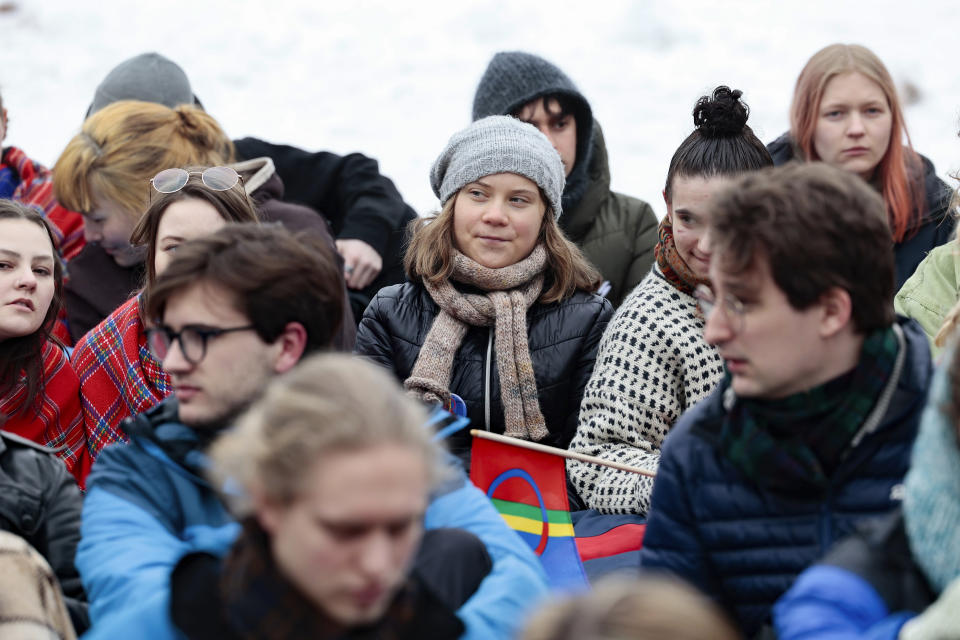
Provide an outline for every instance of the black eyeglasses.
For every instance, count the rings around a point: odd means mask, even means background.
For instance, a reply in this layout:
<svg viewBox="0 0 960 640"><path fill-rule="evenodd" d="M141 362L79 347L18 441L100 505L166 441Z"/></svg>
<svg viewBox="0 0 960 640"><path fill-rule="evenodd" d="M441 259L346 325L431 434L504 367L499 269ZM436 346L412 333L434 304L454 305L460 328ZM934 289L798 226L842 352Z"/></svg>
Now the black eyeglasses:
<svg viewBox="0 0 960 640"><path fill-rule="evenodd" d="M740 333L743 329L745 310L744 304L731 293L727 293L722 300L721 311L734 334ZM694 296L705 319L709 317L717 303L714 292L707 285L701 284L695 288Z"/></svg>
<svg viewBox="0 0 960 640"><path fill-rule="evenodd" d="M201 171L190 171L180 168L172 168L161 171L151 179L151 184L157 192L167 194L176 192L183 188L189 180L190 175L200 174L203 184L213 191L225 191L234 187L241 179L240 175L231 167L221 166L214 166Z"/></svg>
<svg viewBox="0 0 960 640"><path fill-rule="evenodd" d="M220 328L189 325L184 327L178 332L166 326L161 325L147 330L146 334L148 347L152 355L158 360L162 362L166 357L172 344L177 341L185 360L192 365L198 365L205 357L208 341L224 334L233 332L251 330L256 329L253 325L225 328Z"/></svg>

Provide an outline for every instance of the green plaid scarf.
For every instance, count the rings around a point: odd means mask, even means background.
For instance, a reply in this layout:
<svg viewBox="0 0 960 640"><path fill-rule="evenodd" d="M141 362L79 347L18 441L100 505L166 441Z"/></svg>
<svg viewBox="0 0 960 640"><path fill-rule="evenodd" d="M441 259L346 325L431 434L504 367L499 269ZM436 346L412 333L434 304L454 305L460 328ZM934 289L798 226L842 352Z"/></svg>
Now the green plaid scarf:
<svg viewBox="0 0 960 640"><path fill-rule="evenodd" d="M744 474L762 487L781 493L820 494L829 487L829 479L880 397L895 367L900 342L893 327L873 331L864 341L859 361L854 370L811 390L777 400L737 399L724 418L720 438L720 450ZM729 391L730 379L729 372L722 383L724 389Z"/></svg>

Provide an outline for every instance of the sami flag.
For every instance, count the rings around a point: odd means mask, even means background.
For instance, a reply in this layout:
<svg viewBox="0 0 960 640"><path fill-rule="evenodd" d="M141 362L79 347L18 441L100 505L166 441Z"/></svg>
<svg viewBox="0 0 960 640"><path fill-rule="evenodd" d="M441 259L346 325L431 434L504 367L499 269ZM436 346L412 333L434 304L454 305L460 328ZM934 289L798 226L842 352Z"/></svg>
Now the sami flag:
<svg viewBox="0 0 960 640"><path fill-rule="evenodd" d="M586 588L589 584L578 552L567 497L564 459L558 456L474 437L471 458L471 479L476 486L484 490L510 527L522 537L538 556L553 587L564 590L577 590Z"/></svg>

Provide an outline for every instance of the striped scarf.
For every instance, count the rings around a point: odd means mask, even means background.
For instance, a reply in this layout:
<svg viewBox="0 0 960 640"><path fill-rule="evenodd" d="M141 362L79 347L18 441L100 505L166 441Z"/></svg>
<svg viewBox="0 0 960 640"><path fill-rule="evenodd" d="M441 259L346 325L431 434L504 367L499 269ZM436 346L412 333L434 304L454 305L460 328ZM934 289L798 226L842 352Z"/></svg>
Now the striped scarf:
<svg viewBox="0 0 960 640"><path fill-rule="evenodd" d="M529 256L518 263L498 269L484 267L455 250L455 269L451 279L486 290L484 295L461 293L448 280L435 287L424 280L425 287L440 309L426 337L410 376L403 385L411 394L427 402L446 404L450 397L450 384L453 362L469 326L494 326L496 361L505 421L505 435L539 442L549 435L539 404L535 377L529 349L526 319L527 309L539 298L544 282L543 272L546 264L546 249L538 244Z"/></svg>
<svg viewBox="0 0 960 640"><path fill-rule="evenodd" d="M893 374L900 349L900 339L891 326L874 332L864 340L859 361L854 370L811 390L777 400L743 399L732 396L729 373L721 383L725 397L734 400L724 419L720 439L720 450L746 476L761 486L780 493L818 495L829 487L830 476L857 435L865 428L868 416L880 398Z"/></svg>
<svg viewBox="0 0 960 640"><path fill-rule="evenodd" d="M76 346L71 361L80 379L80 395L87 432L87 446L94 459L101 449L111 443L127 441L125 435L119 426L123 419L147 410L169 395L171 388L170 379L147 349L145 331L139 308L140 297L136 296L119 307L102 322L84 336Z"/></svg>

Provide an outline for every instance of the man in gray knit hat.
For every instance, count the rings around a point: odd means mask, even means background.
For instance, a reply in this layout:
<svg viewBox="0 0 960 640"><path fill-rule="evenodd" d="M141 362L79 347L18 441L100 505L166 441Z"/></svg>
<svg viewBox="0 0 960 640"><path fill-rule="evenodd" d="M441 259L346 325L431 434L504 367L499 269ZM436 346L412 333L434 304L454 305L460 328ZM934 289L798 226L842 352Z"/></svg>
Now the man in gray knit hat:
<svg viewBox="0 0 960 640"><path fill-rule="evenodd" d="M476 90L472 113L474 121L489 115L510 115L533 125L546 135L561 156L566 176L566 186L562 196L564 214L560 219L560 226L600 271L605 281L600 292L618 306L646 274L653 262L658 222L652 208L641 200L611 191L608 159L602 132L593 117L590 105L573 83L559 68L538 56L523 52L499 52L490 62Z"/></svg>

